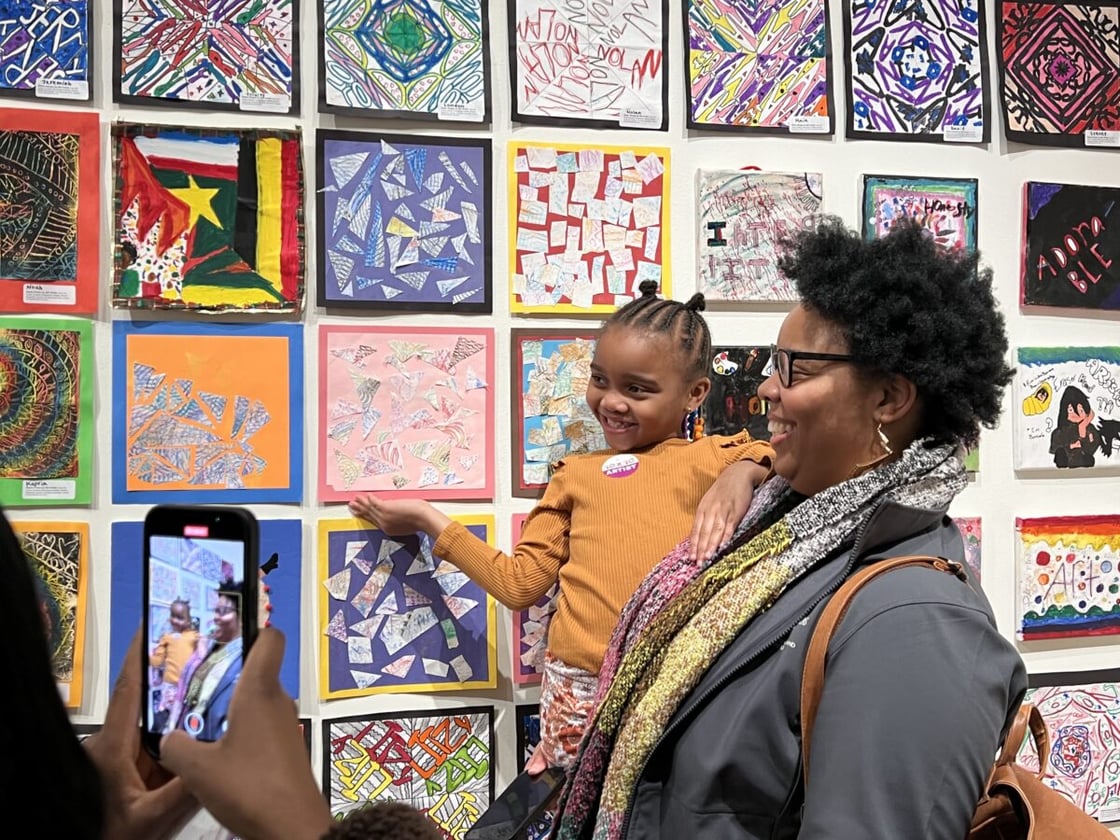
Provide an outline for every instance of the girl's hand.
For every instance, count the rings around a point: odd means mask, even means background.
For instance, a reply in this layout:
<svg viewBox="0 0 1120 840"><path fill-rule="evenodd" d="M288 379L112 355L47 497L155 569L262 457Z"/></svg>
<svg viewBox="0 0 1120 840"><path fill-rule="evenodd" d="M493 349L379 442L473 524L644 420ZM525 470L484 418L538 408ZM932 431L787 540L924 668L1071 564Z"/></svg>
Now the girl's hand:
<svg viewBox="0 0 1120 840"><path fill-rule="evenodd" d="M731 537L751 503L755 486L765 479L769 471L766 467L751 461L741 461L727 467L715 481L698 506L690 539L690 561L702 562L711 558Z"/></svg>
<svg viewBox="0 0 1120 840"><path fill-rule="evenodd" d="M355 497L349 504L349 510L356 517L370 522L389 536L405 536L424 531L433 539L437 539L439 535L452 521L427 502L422 500L390 500L382 499L372 494L366 494Z"/></svg>

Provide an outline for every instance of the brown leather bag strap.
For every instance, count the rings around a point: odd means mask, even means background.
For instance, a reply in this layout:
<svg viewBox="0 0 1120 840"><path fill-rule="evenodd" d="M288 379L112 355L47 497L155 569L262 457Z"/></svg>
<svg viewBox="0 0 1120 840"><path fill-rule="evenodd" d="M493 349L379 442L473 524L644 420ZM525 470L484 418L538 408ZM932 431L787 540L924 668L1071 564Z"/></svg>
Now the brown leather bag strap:
<svg viewBox="0 0 1120 840"><path fill-rule="evenodd" d="M1050 747L1048 731L1044 720L1036 707L1028 703L1022 703L1005 738L1001 752L995 763L996 768L1014 762L1029 728L1034 747L1038 754L1039 766L1038 778L1042 779L1047 769Z"/></svg>
<svg viewBox="0 0 1120 840"><path fill-rule="evenodd" d="M875 578L892 570L908 566L923 565L956 575L963 580L967 580L961 564L941 557L910 555L876 562L862 568L848 578L827 603L814 629L806 654L801 687L801 700L802 769L806 786L808 781L811 732L823 691L825 664L829 642L835 630L842 620L852 599L861 588Z"/></svg>

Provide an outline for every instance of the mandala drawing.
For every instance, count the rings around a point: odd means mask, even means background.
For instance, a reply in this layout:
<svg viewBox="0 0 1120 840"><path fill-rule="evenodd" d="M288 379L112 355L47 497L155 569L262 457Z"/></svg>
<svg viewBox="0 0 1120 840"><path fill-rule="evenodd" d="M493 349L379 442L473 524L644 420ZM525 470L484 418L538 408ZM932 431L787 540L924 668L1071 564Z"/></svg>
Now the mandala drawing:
<svg viewBox="0 0 1120 840"><path fill-rule="evenodd" d="M685 13L688 23L689 100L688 125L695 128L775 129L786 130L791 117L830 117L827 0L767 0L757 3L736 3L729 0L685 0Z"/></svg>
<svg viewBox="0 0 1120 840"><path fill-rule="evenodd" d="M115 208L117 258L112 297L115 306L138 308L300 312L303 300L303 179L299 131L232 130L156 127L117 123L113 126L114 158L117 165Z"/></svg>
<svg viewBox="0 0 1120 840"><path fill-rule="evenodd" d="M116 0L117 21L114 30L115 64L118 70L114 78L115 101L151 104L162 102L178 106L195 105L205 107L223 106L255 109L254 98L267 97L273 101L265 110L291 111L296 105L294 81L299 71L293 59L298 5L289 0L234 0L230 2L198 4L182 0Z"/></svg>
<svg viewBox="0 0 1120 840"><path fill-rule="evenodd" d="M404 310L490 313L492 306L490 291L490 140L439 139L429 143L410 142L410 137L349 132L319 131L318 136L319 159L318 228L320 232L318 301L323 306L333 305Z"/></svg>
<svg viewBox="0 0 1120 840"><path fill-rule="evenodd" d="M82 523L12 522L34 574L39 606L44 619L54 676L66 705L73 708L80 706L83 680L82 670L84 642L88 538L88 526Z"/></svg>
<svg viewBox="0 0 1120 840"><path fill-rule="evenodd" d="M777 242L806 227L820 211L822 198L822 176L816 173L775 173L734 170L701 170L698 177L698 196L697 247L700 291L710 300L737 301L795 300L797 296L792 284L777 269Z"/></svg>
<svg viewBox="0 0 1120 840"><path fill-rule="evenodd" d="M489 121L488 84L489 53L486 26L488 13L486 0L323 0L320 9L320 103L323 110L354 112L365 116L437 118L473 122Z"/></svg>
<svg viewBox="0 0 1120 840"><path fill-rule="evenodd" d="M903 219L914 221L921 225L934 241L946 248L974 250L977 246L977 180L919 177L865 175L863 189L863 233L866 240L883 236Z"/></svg>
<svg viewBox="0 0 1120 840"><path fill-rule="evenodd" d="M0 129L0 280L77 281L79 134L30 131L9 131Z"/></svg>
<svg viewBox="0 0 1120 840"><path fill-rule="evenodd" d="M1103 822L1120 821L1120 674L1120 670L1110 669L1101 671L1064 673L1030 674L1030 688L1023 700L1038 707L1050 734L1050 749L1044 783L1066 797L1089 815ZM1036 773L1039 768L1038 757L1028 740L1016 759L1026 769Z"/></svg>
<svg viewBox="0 0 1120 840"><path fill-rule="evenodd" d="M65 330L32 330L0 328L0 406L0 477L37 479L74 478L78 476L78 437L80 394L79 362L81 338L78 332Z"/></svg>
<svg viewBox="0 0 1120 840"><path fill-rule="evenodd" d="M1040 144L1083 146L1085 131L1120 131L1120 7L1115 2L1098 4L1045 3L1004 0L1001 4L1000 59L999 66L1008 139Z"/></svg>
<svg viewBox="0 0 1120 840"><path fill-rule="evenodd" d="M617 127L662 130L667 129L667 58L668 16L666 0L599 0L593 3L546 0L514 0L509 5L509 38L511 46L511 80L515 121L553 125L560 122L591 127Z"/></svg>
<svg viewBox="0 0 1120 840"><path fill-rule="evenodd" d="M494 798L494 707L474 707L374 714L323 720L322 782L332 815L338 819L375 801L403 801L432 820L444 840L462 840Z"/></svg>
<svg viewBox="0 0 1120 840"><path fill-rule="evenodd" d="M86 86L85 95L73 97L82 100L89 100L89 0L6 0L0 3L0 93L16 93L35 97L37 85L42 82L75 83Z"/></svg>
<svg viewBox="0 0 1120 840"><path fill-rule="evenodd" d="M901 0L885 3L844 3L845 45L848 80L848 137L937 141L944 139L946 126L970 127L974 133L969 139L980 143L988 140L988 111L986 31L983 7L977 0Z"/></svg>

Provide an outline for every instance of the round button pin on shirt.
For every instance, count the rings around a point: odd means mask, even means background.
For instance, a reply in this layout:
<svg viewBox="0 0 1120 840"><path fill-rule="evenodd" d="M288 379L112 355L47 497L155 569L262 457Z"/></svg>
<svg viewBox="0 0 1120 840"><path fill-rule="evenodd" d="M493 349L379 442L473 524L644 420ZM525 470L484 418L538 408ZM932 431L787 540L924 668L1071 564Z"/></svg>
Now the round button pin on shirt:
<svg viewBox="0 0 1120 840"><path fill-rule="evenodd" d="M601 468L604 475L610 478L622 478L630 476L637 471L639 464L637 456L631 454L623 453L612 456L603 462Z"/></svg>

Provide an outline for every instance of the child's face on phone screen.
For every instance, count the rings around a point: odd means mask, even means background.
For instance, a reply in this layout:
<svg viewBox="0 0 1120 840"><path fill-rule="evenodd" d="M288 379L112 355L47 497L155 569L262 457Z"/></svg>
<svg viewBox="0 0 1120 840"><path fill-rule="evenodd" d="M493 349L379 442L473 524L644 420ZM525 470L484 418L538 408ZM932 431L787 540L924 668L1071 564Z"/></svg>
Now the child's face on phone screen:
<svg viewBox="0 0 1120 840"><path fill-rule="evenodd" d="M188 608L183 604L176 603L171 606L170 611L170 624L174 631L180 633L184 632L191 628L191 620Z"/></svg>

